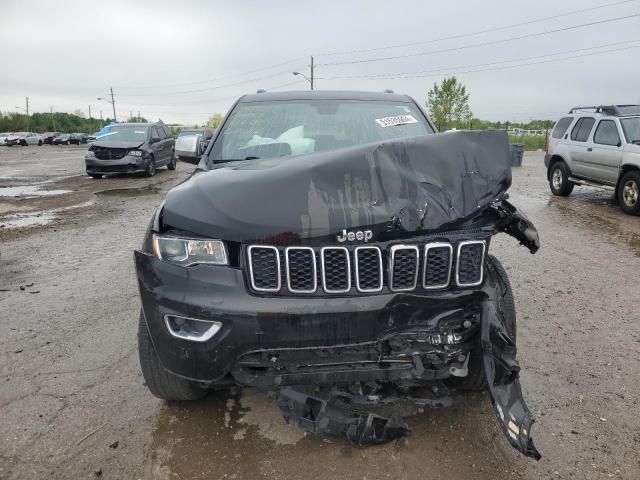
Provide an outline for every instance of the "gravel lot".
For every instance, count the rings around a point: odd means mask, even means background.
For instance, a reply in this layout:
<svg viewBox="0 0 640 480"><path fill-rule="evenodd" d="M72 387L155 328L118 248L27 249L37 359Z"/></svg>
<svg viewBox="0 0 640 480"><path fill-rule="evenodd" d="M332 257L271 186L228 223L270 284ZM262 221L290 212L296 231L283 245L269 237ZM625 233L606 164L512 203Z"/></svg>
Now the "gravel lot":
<svg viewBox="0 0 640 480"><path fill-rule="evenodd" d="M123 479L127 478L412 479L496 479L501 478L640 479L640 311L640 219L623 215L608 192L578 187L569 198L550 197L540 153L526 154L523 168L515 169L511 200L528 214L540 231L542 249L534 257L509 237L498 236L491 249L508 269L517 302L519 353L525 397L537 420L532 433L543 458L539 463L518 455L502 438L486 395L460 395L450 409L427 409L406 418L414 435L395 444L358 450L340 439L309 436L283 423L274 401L258 391L237 389L229 393L214 392L200 402L170 405L152 397L144 385L137 360L136 333L139 302L131 252L139 245L151 214L169 188L185 178L194 166L180 163L174 173L162 168L154 178L122 177L94 180L84 176L83 147L0 147L0 479L83 478Z"/></svg>

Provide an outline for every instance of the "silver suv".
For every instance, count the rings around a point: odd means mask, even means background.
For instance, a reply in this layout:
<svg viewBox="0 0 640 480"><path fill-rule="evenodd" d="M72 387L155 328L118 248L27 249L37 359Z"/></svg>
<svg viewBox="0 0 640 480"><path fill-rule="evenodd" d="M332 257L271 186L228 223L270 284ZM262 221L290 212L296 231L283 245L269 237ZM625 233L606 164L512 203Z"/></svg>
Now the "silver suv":
<svg viewBox="0 0 640 480"><path fill-rule="evenodd" d="M614 191L622 210L626 213L640 216L640 105L611 105L606 106L575 107L556 123L549 139L545 162L550 189L554 195L565 196L571 193L575 185L596 186Z"/></svg>

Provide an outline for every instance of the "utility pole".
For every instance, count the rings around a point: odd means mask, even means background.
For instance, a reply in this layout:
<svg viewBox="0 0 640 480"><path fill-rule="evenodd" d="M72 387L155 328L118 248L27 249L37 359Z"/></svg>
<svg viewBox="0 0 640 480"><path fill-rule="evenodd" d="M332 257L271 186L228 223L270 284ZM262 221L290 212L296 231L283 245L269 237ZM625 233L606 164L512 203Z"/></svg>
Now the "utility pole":
<svg viewBox="0 0 640 480"><path fill-rule="evenodd" d="M103 121L103 113L101 109L100 111L100 119L102 123Z"/></svg>
<svg viewBox="0 0 640 480"><path fill-rule="evenodd" d="M114 123L117 123L116 112L115 107L115 103L113 91L113 90L112 86L110 89L111 101L113 109L114 121Z"/></svg>
<svg viewBox="0 0 640 480"><path fill-rule="evenodd" d="M27 95L26 100L26 106L27 124L27 131L31 131L29 129L29 98Z"/></svg>
<svg viewBox="0 0 640 480"><path fill-rule="evenodd" d="M91 113L91 107L89 104L88 108L89 114L90 126L90 130L93 131L93 125Z"/></svg>
<svg viewBox="0 0 640 480"><path fill-rule="evenodd" d="M140 116L140 111L138 111L138 123L141 123L141 118L140 120L141 114Z"/></svg>
<svg viewBox="0 0 640 480"><path fill-rule="evenodd" d="M133 111L130 110L130 114L129 121L131 122L135 122L133 116Z"/></svg>
<svg viewBox="0 0 640 480"><path fill-rule="evenodd" d="M53 126L53 130L54 132L56 131L55 124L55 118L53 112L53 108L54 107L50 106L51 117Z"/></svg>
<svg viewBox="0 0 640 480"><path fill-rule="evenodd" d="M310 58L310 88L313 92L314 88L314 59L312 55Z"/></svg>

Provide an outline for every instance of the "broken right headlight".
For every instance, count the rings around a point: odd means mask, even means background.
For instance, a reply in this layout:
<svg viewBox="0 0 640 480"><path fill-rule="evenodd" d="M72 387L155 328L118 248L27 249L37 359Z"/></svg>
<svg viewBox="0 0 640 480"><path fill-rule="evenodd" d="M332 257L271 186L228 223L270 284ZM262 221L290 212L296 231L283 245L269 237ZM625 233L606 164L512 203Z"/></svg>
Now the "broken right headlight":
<svg viewBox="0 0 640 480"><path fill-rule="evenodd" d="M207 264L228 265L228 258L224 244L221 240L213 240L191 239L169 236L161 236L153 234L153 250L154 256L158 259L183 266L188 266L205 263Z"/></svg>

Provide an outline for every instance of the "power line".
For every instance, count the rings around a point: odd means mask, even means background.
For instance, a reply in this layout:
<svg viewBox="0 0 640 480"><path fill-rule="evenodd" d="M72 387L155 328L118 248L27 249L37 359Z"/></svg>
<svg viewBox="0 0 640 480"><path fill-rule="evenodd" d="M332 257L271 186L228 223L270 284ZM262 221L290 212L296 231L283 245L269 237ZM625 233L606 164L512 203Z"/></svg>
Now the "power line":
<svg viewBox="0 0 640 480"><path fill-rule="evenodd" d="M607 19L545 31L531 34L527 34L509 38L489 41L437 50L385 57L381 57L369 59L324 63L319 64L322 66L334 66L350 64L358 64L376 62L380 61L391 60L436 54L462 50L503 43L518 40L530 38L583 28L632 18L640 17L640 13Z"/></svg>
<svg viewBox="0 0 640 480"><path fill-rule="evenodd" d="M421 78L425 78L437 76L455 75L460 74L473 73L489 71L504 70L508 69L554 62L568 60L597 55L622 51L636 48L640 48L640 44L632 46L608 50L597 52L593 52L580 55L576 55L567 57L550 59L516 65L509 65L500 67L472 70L450 72L435 74L416 75L408 76L399 76L392 78L395 80Z"/></svg>
<svg viewBox="0 0 640 480"><path fill-rule="evenodd" d="M195 93L219 89L257 81L272 78L286 74L291 74L290 70L282 71L277 73L264 76L222 85L214 86L200 89L177 91L170 92L152 93L129 95L120 95L121 98L156 96L168 96Z"/></svg>
<svg viewBox="0 0 640 480"><path fill-rule="evenodd" d="M332 52L320 54L318 56L330 56L369 52L416 46L472 36L500 31L508 29L556 19L596 10L624 4L633 3L639 0L625 0L616 2L605 4L583 9L575 10L564 13L508 25L448 36L427 40L387 46L356 50Z"/></svg>
<svg viewBox="0 0 640 480"><path fill-rule="evenodd" d="M168 88L202 84L239 77L249 74L267 70L298 62L305 59L305 57L298 57L298 58L276 64L245 71L239 73L227 75L210 79L193 82L174 84L159 85L151 86L147 85L143 86L134 86L130 87L122 86L117 86L118 89L131 90L136 90L154 88Z"/></svg>
<svg viewBox="0 0 640 480"><path fill-rule="evenodd" d="M169 114L173 114L178 115L182 114L195 115L207 115L211 114L211 111L179 111L181 112L169 110L157 111L144 109L144 113ZM298 79L297 80L268 88L267 91L273 91L278 89L287 87L304 82L304 80ZM144 104L136 102L122 104L126 106L131 105L140 106L149 105L161 106L182 105L184 103L164 104ZM244 93L217 98L217 100L235 100L241 97ZM198 103L206 102L207 100L199 99Z"/></svg>
<svg viewBox="0 0 640 480"><path fill-rule="evenodd" d="M497 65L508 63L520 62L538 59L551 56L564 55L571 53L585 52L585 51L639 42L639 39L625 41L605 44L577 49L574 49L528 57L520 58L477 64L455 66L432 70L426 70L403 72L380 74L371 74L351 75L324 77L320 77L323 79L332 80L365 78L366 79L392 79L406 76L424 74L435 74L439 72L470 68L474 68Z"/></svg>

